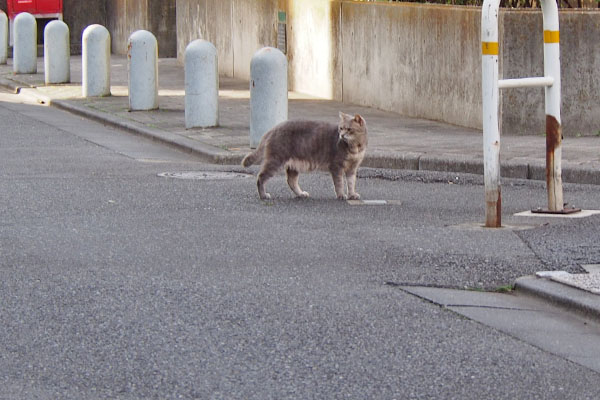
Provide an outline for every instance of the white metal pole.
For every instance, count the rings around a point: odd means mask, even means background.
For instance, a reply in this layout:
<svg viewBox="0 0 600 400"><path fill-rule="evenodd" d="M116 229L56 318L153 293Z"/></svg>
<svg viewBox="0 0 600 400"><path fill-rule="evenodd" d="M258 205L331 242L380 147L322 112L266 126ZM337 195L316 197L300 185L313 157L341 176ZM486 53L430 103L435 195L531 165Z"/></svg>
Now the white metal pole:
<svg viewBox="0 0 600 400"><path fill-rule="evenodd" d="M500 136L498 119L499 105L499 96L498 77L499 73L498 58L499 51L498 38L498 13L500 0L485 0L482 9L481 35L482 49L482 91L484 171L485 196L486 208L486 227L501 227L501 196L500 173Z"/></svg>
<svg viewBox="0 0 600 400"><path fill-rule="evenodd" d="M553 78L553 85L545 88L546 135L546 176L548 196L548 205L549 211L562 211L564 207L563 203L562 170L561 162L562 156L562 133L560 112L561 104L561 76L560 69L559 26L558 9L555 0L542 0L544 51L544 76Z"/></svg>

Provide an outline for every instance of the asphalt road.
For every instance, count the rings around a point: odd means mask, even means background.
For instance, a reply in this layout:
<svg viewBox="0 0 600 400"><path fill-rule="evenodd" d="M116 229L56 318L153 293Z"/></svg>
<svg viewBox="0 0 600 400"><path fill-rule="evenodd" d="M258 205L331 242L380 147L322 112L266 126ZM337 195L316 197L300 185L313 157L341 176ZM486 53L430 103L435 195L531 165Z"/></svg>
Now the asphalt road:
<svg viewBox="0 0 600 400"><path fill-rule="evenodd" d="M598 373L408 293L398 285L489 289L512 284L517 277L546 269L580 270L579 264L599 262L598 217L564 221L515 218L511 214L544 204L545 191L541 183L508 180L503 186L505 224L536 227L524 230L487 230L478 228L483 219L483 189L480 176L363 169L356 187L365 199L382 199L400 202L383 206L354 206L335 200L329 176L320 173L301 177L301 186L313 196L307 200L294 199L282 176L268 182L274 202L259 202L253 178L206 180L177 179L159 176L163 172L244 170L202 164L185 154L46 107L1 102L0 111L0 399L198 398L205 399L359 398L364 399L599 398ZM600 209L599 187L567 184L564 197L578 207Z"/></svg>

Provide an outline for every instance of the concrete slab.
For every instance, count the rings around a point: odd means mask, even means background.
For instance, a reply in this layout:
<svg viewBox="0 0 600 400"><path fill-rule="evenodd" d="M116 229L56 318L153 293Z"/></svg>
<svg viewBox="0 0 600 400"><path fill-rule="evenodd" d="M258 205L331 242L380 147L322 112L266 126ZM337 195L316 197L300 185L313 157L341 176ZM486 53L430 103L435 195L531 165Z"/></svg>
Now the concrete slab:
<svg viewBox="0 0 600 400"><path fill-rule="evenodd" d="M496 228L490 228L485 226L483 222L472 222L470 223L465 223L453 226L454 228L461 229L477 231L487 231L491 232L498 231L498 232L503 231L519 231L523 230L532 229L536 227L535 225L514 225L504 224L500 227Z"/></svg>
<svg viewBox="0 0 600 400"><path fill-rule="evenodd" d="M519 217L525 217L548 218L560 218L571 219L584 218L589 217L593 215L600 214L600 210L581 210L580 212L569 214L548 214L534 213L529 210L524 212L515 213L514 216Z"/></svg>
<svg viewBox="0 0 600 400"><path fill-rule="evenodd" d="M600 324L597 320L589 319L556 306L542 299L520 294L518 291L505 294L424 287L401 286L402 290L448 309L459 314L529 343L534 346L600 373Z"/></svg>

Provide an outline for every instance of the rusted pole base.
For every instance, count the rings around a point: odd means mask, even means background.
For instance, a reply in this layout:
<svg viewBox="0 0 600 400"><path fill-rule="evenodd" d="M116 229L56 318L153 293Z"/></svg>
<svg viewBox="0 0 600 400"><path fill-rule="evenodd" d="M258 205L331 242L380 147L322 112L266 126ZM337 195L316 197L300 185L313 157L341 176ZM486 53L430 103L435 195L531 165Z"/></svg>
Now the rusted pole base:
<svg viewBox="0 0 600 400"><path fill-rule="evenodd" d="M501 217L502 213L501 198L501 190L499 186L496 193L486 193L486 197L493 195L495 198L492 200L486 200L486 220L485 227L492 228L499 228L502 226Z"/></svg>
<svg viewBox="0 0 600 400"><path fill-rule="evenodd" d="M560 212L563 208L563 195L561 158L562 146L562 131L560 123L553 115L546 115L546 175L548 198L548 210L555 212Z"/></svg>

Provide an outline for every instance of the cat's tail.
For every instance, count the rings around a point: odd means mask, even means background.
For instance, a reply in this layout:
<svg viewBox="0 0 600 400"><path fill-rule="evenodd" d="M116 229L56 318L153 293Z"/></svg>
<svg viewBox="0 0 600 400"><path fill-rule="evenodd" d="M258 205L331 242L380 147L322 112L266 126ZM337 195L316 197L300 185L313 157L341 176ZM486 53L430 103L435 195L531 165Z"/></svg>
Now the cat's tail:
<svg viewBox="0 0 600 400"><path fill-rule="evenodd" d="M262 161L263 155L263 150L262 146L259 145L259 146L256 150L249 154L244 157L241 163L242 167L248 167L254 164L256 164Z"/></svg>

